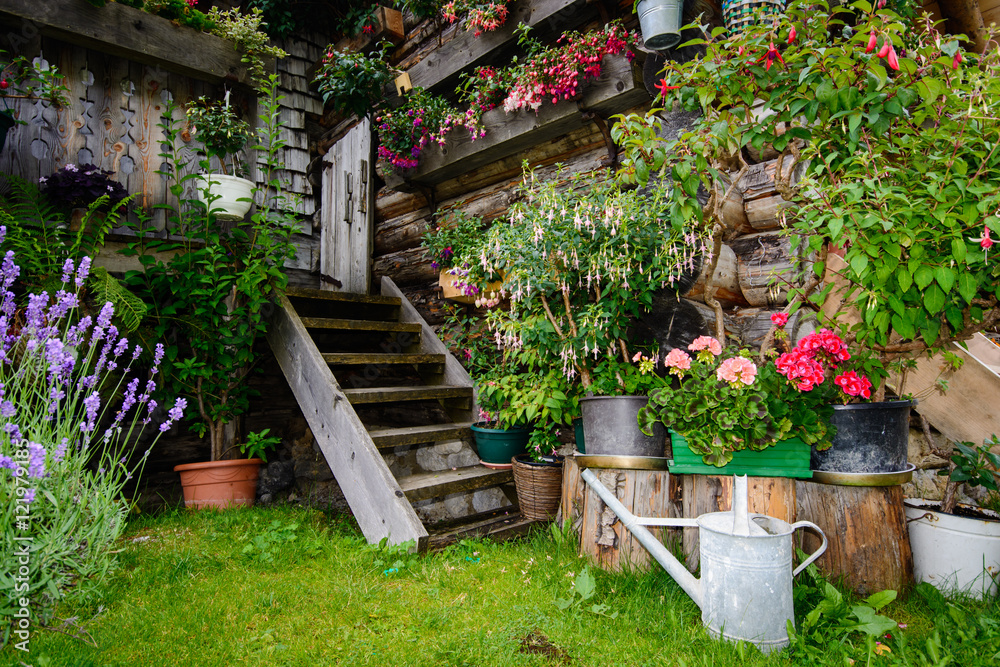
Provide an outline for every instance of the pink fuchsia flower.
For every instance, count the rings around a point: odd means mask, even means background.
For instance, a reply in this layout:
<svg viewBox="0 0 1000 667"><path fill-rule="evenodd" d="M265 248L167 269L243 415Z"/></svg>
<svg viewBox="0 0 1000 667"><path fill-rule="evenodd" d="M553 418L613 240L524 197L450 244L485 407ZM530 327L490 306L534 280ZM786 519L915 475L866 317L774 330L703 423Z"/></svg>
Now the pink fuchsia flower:
<svg viewBox="0 0 1000 667"><path fill-rule="evenodd" d="M846 395L853 397L861 397L866 399L871 397L871 383L865 376L860 376L854 371L849 371L835 377L834 384L841 388Z"/></svg>
<svg viewBox="0 0 1000 667"><path fill-rule="evenodd" d="M897 55L893 46L890 46L887 58L887 63L892 70L897 71L899 70L899 64Z"/></svg>
<svg viewBox="0 0 1000 667"><path fill-rule="evenodd" d="M667 355L664 361L666 367L670 369L669 372L679 377L683 376L685 370L689 370L691 366L691 357L684 351L678 348L673 348Z"/></svg>
<svg viewBox="0 0 1000 667"><path fill-rule="evenodd" d="M797 34L797 32L794 26L791 29L787 42L789 45L793 43L796 38Z"/></svg>
<svg viewBox="0 0 1000 667"><path fill-rule="evenodd" d="M754 383L757 372L757 368L752 361L743 357L733 357L722 362L717 370L717 378L721 381L725 381L737 386L741 383L748 386Z"/></svg>
<svg viewBox="0 0 1000 667"><path fill-rule="evenodd" d="M765 61L765 70L769 70L774 61L777 60L784 66L783 58L771 41L768 49L764 55L759 58L757 62Z"/></svg>
<svg viewBox="0 0 1000 667"><path fill-rule="evenodd" d="M674 86L668 85L665 78L660 81L654 86L659 90L662 97L666 99L670 90L675 90L680 88L680 86Z"/></svg>
<svg viewBox="0 0 1000 667"><path fill-rule="evenodd" d="M986 261L988 261L988 251L994 243L990 235L990 230L988 226L984 224L983 234L978 238L971 238L968 240L975 243L979 243L980 247L985 251Z"/></svg>
<svg viewBox="0 0 1000 667"><path fill-rule="evenodd" d="M890 41L887 37L883 45L879 50L876 55L880 58L885 58L887 57L892 46L891 39Z"/></svg>
<svg viewBox="0 0 1000 667"><path fill-rule="evenodd" d="M873 28L870 33L869 39L864 53L871 53L875 48L877 44L877 37L876 33Z"/></svg>
<svg viewBox="0 0 1000 667"><path fill-rule="evenodd" d="M788 314L784 313L774 313L770 316L771 322L779 327L783 327L787 324L788 318Z"/></svg>
<svg viewBox="0 0 1000 667"><path fill-rule="evenodd" d="M952 64L952 70L958 69L961 62L963 62L963 58L960 51L957 51L953 59Z"/></svg>

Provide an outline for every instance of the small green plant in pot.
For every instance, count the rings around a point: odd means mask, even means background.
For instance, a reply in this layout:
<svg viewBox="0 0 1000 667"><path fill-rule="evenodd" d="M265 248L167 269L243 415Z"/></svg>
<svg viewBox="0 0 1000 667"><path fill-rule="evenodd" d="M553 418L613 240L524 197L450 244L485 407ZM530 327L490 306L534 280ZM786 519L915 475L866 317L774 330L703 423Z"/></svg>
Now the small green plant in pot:
<svg viewBox="0 0 1000 667"><path fill-rule="evenodd" d="M252 135L250 124L240 118L231 104L228 93L222 102L201 97L188 104L185 108L188 123L195 137L202 142L209 161L215 157L222 173L207 173L198 182L199 199L205 202L220 220L241 220L251 208L253 182L234 174L241 172L237 156L244 148ZM227 170L227 157L230 164Z"/></svg>
<svg viewBox="0 0 1000 667"><path fill-rule="evenodd" d="M370 54L338 50L329 45L313 80L325 102L337 110L346 114L353 114L361 118L370 115L384 97L383 88L393 80L394 72L386 62L388 43L383 43L378 50Z"/></svg>

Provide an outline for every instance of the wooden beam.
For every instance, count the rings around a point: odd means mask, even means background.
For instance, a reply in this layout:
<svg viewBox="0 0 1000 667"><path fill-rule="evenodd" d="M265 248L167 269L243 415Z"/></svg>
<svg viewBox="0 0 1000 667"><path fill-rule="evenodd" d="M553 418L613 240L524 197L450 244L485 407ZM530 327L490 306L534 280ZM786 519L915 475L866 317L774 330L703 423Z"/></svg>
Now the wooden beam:
<svg viewBox="0 0 1000 667"><path fill-rule="evenodd" d="M453 87L460 71L468 71L474 66L484 64L511 51L516 45L515 29L522 23L546 32L567 25L578 25L595 12L587 7L590 3L586 0L519 0L511 5L506 23L500 29L475 36L473 31L465 31L415 64L407 70L412 86L432 90ZM391 96L396 96L393 88Z"/></svg>
<svg viewBox="0 0 1000 667"><path fill-rule="evenodd" d="M482 121L487 133L484 137L473 141L469 133L460 131L452 133L444 148L425 150L416 171L404 179L395 174L388 174L386 181L390 189L406 188L408 184L434 185L498 160L520 153L540 144L578 129L588 122L584 117L584 112L591 112L604 117L635 106L649 99L648 93L624 55L605 57L601 77L583 83L583 93L579 102L565 101L555 104L546 101L537 112L522 110L514 114L508 114L500 107L483 114Z"/></svg>
<svg viewBox="0 0 1000 667"><path fill-rule="evenodd" d="M983 53L988 41L988 34L982 14L979 0L939 0L938 4L942 15L946 21L946 29L953 34L963 34L969 37L971 41L971 49L977 53Z"/></svg>
<svg viewBox="0 0 1000 667"><path fill-rule="evenodd" d="M216 83L225 80L250 85L247 69L240 61L240 55L231 42L185 26L179 26L168 20L119 3L109 3L99 9L85 0L0 0L0 13L19 18L46 34L61 40L155 67L159 67L191 77Z"/></svg>
<svg viewBox="0 0 1000 667"><path fill-rule="evenodd" d="M368 542L375 545L385 537L394 545L414 540L419 551L426 549L428 534L330 370L287 297L280 295L267 332L267 339L309 426Z"/></svg>

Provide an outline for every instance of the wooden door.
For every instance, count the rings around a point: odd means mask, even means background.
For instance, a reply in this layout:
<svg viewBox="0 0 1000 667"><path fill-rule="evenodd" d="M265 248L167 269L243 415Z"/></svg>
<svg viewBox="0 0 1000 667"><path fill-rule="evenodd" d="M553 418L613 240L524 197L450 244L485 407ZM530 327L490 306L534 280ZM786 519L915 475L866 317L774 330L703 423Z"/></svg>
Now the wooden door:
<svg viewBox="0 0 1000 667"><path fill-rule="evenodd" d="M324 156L324 171L322 195L321 267L323 288L355 293L368 294L371 282L371 261L373 246L373 212L371 136L370 122L364 118Z"/></svg>

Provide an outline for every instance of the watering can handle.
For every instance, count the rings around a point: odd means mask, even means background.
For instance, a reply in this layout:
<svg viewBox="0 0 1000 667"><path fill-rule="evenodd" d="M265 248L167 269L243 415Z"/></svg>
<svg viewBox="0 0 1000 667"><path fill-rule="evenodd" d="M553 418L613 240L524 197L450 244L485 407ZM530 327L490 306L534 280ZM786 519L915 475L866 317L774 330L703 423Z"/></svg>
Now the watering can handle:
<svg viewBox="0 0 1000 667"><path fill-rule="evenodd" d="M795 569L792 573L793 577L797 575L810 564L823 554L827 548L828 542L827 537L820 527L813 523L808 521L801 521L794 523L791 527L792 531L801 528L808 528L819 534L822 540L820 547Z"/></svg>

